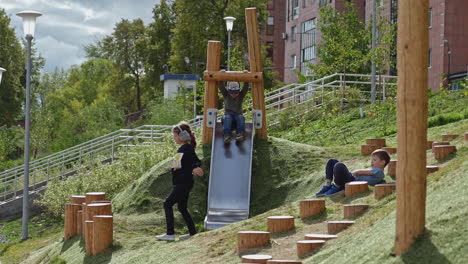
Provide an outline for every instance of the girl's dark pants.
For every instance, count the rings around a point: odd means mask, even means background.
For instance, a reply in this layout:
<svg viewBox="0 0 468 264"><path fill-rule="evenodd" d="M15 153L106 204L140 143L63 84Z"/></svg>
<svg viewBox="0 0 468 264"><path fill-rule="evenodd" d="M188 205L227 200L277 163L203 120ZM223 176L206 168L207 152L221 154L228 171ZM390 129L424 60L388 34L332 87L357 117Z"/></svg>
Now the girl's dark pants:
<svg viewBox="0 0 468 264"><path fill-rule="evenodd" d="M188 227L190 235L194 235L197 233L195 227L193 220L190 214L187 209L189 194L194 184L189 185L175 185L170 195L166 199L164 203L164 208L166 217L167 231L166 233L169 235L173 235L175 233L174 228L174 219L173 206L176 202L179 211L182 215Z"/></svg>
<svg viewBox="0 0 468 264"><path fill-rule="evenodd" d="M336 186L343 187L348 182L354 181L356 180L354 176L350 173L347 167L342 163L335 159L329 159L326 166L326 179L327 179L333 182L334 181Z"/></svg>

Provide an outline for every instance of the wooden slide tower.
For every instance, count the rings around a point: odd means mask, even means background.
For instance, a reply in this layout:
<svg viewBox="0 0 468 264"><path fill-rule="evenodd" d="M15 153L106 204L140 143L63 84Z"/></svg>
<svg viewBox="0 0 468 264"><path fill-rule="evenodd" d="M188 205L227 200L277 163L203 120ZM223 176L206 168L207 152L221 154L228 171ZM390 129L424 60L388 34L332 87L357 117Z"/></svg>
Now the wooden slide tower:
<svg viewBox="0 0 468 264"><path fill-rule="evenodd" d="M207 51L207 66L204 76L205 84L203 133L202 143L208 143L212 141L213 129L208 123L208 109L218 108L218 82L232 81L243 82L252 82L252 88L253 109L261 112L261 127L255 130L255 133L258 138L267 139L266 121L264 95L263 69L261 57L261 50L258 29L257 13L256 8L246 8L245 12L248 43L249 62L250 66L250 72L224 71L220 71L221 45L221 41L209 41Z"/></svg>

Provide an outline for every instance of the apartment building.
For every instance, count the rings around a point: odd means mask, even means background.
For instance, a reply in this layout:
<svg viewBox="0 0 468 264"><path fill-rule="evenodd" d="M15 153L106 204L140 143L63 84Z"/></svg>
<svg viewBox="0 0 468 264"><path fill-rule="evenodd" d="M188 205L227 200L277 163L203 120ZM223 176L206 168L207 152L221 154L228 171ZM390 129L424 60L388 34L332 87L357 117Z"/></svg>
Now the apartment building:
<svg viewBox="0 0 468 264"><path fill-rule="evenodd" d="M442 75L447 76L447 82L455 82L467 77L468 67L468 31L464 27L468 22L468 0L430 0L430 7L428 11L429 19L429 34L428 87L435 91L439 90L440 84L444 81ZM346 4L341 0L287 0L281 9L285 11L286 21L282 36L284 45L284 83L290 83L297 82L297 71L309 75L307 63L318 63L316 47L322 38L316 26L319 13L319 8L325 5L330 5L340 11L344 10ZM377 0L377 10L385 18L396 24L398 17L398 0ZM352 0L358 10L359 17L368 24L371 23L373 0ZM279 1L274 1L277 10ZM276 68L280 68L277 63Z"/></svg>

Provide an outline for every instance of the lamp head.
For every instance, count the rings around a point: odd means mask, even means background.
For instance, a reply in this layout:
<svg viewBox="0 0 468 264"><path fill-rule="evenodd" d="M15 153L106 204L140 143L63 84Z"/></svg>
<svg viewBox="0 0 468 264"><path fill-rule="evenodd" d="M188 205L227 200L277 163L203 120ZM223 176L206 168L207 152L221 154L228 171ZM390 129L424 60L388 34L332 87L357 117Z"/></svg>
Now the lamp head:
<svg viewBox="0 0 468 264"><path fill-rule="evenodd" d="M25 37L29 35L33 36L34 37L36 18L42 15L40 12L28 10L27 11L23 11L16 14L18 16L22 17L23 21L23 28Z"/></svg>
<svg viewBox="0 0 468 264"><path fill-rule="evenodd" d="M233 24L236 19L236 18L229 16L228 17L224 17L224 19L226 23L226 27L228 32L231 32L233 28Z"/></svg>
<svg viewBox="0 0 468 264"><path fill-rule="evenodd" d="M0 67L0 83L1 85L2 77L3 72L7 71L5 69Z"/></svg>

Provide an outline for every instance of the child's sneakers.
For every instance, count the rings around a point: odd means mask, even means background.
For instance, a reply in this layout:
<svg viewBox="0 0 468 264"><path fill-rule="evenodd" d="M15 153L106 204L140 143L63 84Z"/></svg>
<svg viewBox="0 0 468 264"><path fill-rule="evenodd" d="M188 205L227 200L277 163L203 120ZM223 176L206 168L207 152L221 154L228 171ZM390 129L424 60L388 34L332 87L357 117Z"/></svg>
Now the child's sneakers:
<svg viewBox="0 0 468 264"><path fill-rule="evenodd" d="M324 195L327 196L334 196L340 194L342 194L344 191L344 187L337 187L336 185L332 184L331 188L326 192L325 193Z"/></svg>
<svg viewBox="0 0 468 264"><path fill-rule="evenodd" d="M240 142L244 140L245 138L243 134L242 133L238 133L236 137L236 141Z"/></svg>
<svg viewBox="0 0 468 264"><path fill-rule="evenodd" d="M315 194L317 198L318 197L325 196L325 193L329 190L330 190L332 186L331 184L329 185L324 185L320 191Z"/></svg>
<svg viewBox="0 0 468 264"><path fill-rule="evenodd" d="M231 137L229 136L224 136L224 142L225 144L229 144L231 141Z"/></svg>
<svg viewBox="0 0 468 264"><path fill-rule="evenodd" d="M158 235L155 237L160 240L171 241L175 241L175 236L174 234L170 235L169 235L165 233L166 234Z"/></svg>

